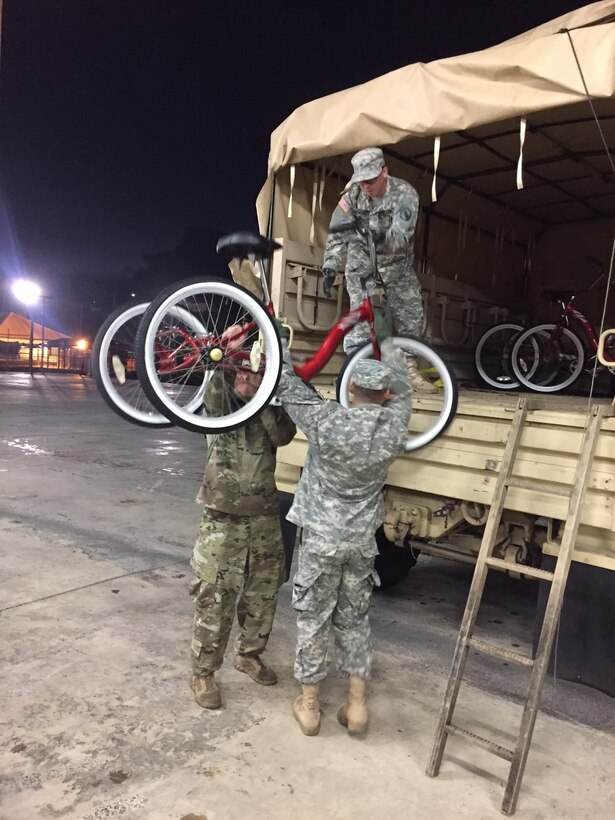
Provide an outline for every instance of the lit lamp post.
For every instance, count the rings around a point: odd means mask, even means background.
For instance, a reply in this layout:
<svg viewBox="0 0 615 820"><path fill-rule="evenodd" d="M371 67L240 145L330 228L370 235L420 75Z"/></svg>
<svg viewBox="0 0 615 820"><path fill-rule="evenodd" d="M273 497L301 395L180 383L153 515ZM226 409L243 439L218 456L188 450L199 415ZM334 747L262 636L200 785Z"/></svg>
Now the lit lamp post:
<svg viewBox="0 0 615 820"><path fill-rule="evenodd" d="M34 282L27 280L18 280L13 284L12 291L16 298L29 307L30 326L29 337L29 372L32 377L33 374L33 334L34 324L32 314L32 307L38 300L40 296L40 287Z"/></svg>
<svg viewBox="0 0 615 820"><path fill-rule="evenodd" d="M54 298L50 296L40 295L40 298L42 302L41 336L41 346L40 367L41 373L44 367L45 345L45 311L46 301ZM48 355L47 357L47 366L48 364Z"/></svg>

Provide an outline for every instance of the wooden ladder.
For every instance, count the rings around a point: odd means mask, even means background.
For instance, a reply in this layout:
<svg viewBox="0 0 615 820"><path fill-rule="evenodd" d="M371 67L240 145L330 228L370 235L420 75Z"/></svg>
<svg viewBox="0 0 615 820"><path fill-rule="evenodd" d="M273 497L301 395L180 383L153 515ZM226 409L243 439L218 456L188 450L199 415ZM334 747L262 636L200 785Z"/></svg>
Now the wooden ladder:
<svg viewBox="0 0 615 820"><path fill-rule="evenodd" d="M572 487L529 479L511 477L528 409L527 399L521 399L513 419L482 541L459 633L426 774L433 777L438 775L448 735L458 736L506 760L511 764L501 811L506 815L512 815L515 810L529 750L540 698L558 622L573 549L578 530L581 509L585 494L598 435L603 417L613 411L601 405L594 405L588 415ZM519 732L513 750L451 723L468 653L469 649L530 667L532 672ZM511 570L551 582L551 586L535 658L474 638L473 633L488 571L495 568ZM554 572L519 565L493 557L492 553L508 489L513 487L537 491L547 491L569 497L568 511Z"/></svg>

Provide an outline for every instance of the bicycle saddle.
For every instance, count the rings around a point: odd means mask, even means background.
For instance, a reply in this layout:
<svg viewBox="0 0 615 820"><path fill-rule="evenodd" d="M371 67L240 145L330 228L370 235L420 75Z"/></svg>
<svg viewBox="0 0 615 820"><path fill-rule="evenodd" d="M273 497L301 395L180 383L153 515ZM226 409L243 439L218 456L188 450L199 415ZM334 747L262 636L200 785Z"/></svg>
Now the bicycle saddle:
<svg viewBox="0 0 615 820"><path fill-rule="evenodd" d="M541 292L541 296L553 302L569 302L572 297L578 292L574 290L545 290Z"/></svg>
<svg viewBox="0 0 615 820"><path fill-rule="evenodd" d="M273 252L281 247L278 243L254 232L248 231L239 231L224 236L219 239L216 246L217 253L230 259L235 258L246 258L251 255L258 259L262 259L270 257Z"/></svg>

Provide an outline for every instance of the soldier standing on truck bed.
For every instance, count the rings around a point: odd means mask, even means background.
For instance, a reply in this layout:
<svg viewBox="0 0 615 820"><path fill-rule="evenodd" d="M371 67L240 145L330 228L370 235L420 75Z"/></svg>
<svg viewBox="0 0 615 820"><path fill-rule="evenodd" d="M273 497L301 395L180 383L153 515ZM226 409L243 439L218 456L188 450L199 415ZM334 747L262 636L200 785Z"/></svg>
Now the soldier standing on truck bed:
<svg viewBox="0 0 615 820"><path fill-rule="evenodd" d="M363 299L360 279L372 270L366 231L370 231L375 244L379 272L385 286L396 331L399 335L421 336L423 324L423 308L420 282L413 267L414 253L414 236L419 210L419 199L416 191L407 181L389 176L381 148L369 147L357 152L352 158L353 173L349 189L343 194L332 216L323 261L323 292L328 298L337 273L344 271L351 308L358 306ZM436 392L437 388L421 376L414 357L408 357L407 365L413 389L423 392ZM365 324L361 323L351 330L343 340L346 353L370 340Z"/></svg>
<svg viewBox="0 0 615 820"><path fill-rule="evenodd" d="M348 701L339 708L336 718L353 735L367 731L366 681L370 678L372 654L368 614L373 586L377 579L373 564L377 551L375 533L385 517L382 490L390 464L404 451L410 414L410 386L403 355L387 338L382 345L382 362L367 359L357 364L350 387L353 402L349 408L328 400L294 374L286 345L278 395L289 415L308 438L306 462L287 519L303 528L298 567L293 583L293 606L297 613L298 635L294 673L303 690L294 702L293 713L304 735L317 735L320 725L319 689L328 669L328 634L333 625L338 666L349 679Z"/></svg>

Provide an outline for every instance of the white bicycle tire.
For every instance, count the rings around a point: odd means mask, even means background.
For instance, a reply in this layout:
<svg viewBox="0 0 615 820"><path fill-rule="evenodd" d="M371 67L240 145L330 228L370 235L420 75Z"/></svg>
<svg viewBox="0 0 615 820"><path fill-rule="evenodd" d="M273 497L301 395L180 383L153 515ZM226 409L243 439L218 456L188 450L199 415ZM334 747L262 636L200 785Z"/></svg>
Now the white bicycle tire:
<svg viewBox="0 0 615 820"><path fill-rule="evenodd" d="M502 390L511 390L518 389L521 383L517 380L513 379L509 382L505 382L494 378L488 373L482 360L482 354L488 342L498 333L502 333L506 331L510 331L512 335L523 332L523 326L516 323L500 323L490 328L482 334L476 345L474 353L474 361L477 372L482 382L495 389Z"/></svg>
<svg viewBox="0 0 615 820"><path fill-rule="evenodd" d="M555 375L541 383L532 382L521 368L519 355L522 345L530 340L536 349L538 345L532 337L538 334L549 335L558 327L554 324L547 323L530 327L516 339L511 355L511 363L516 377L523 386L535 392L546 393L559 392L571 386L581 377L585 362L585 350L577 335L567 328L561 328L562 334L571 342L577 353L577 361L569 376L561 381L554 381ZM535 375L539 363L535 363L531 371L531 376Z"/></svg>
<svg viewBox="0 0 615 820"><path fill-rule="evenodd" d="M217 279L199 279L180 283L167 289L154 300L142 320L137 343L137 369L146 393L158 410L174 423L194 432L207 433L219 433L232 430L247 423L267 406L276 390L281 369L281 351L279 338L274 324L265 307L246 289L233 283ZM174 400L158 377L155 358L155 340L158 329L167 314L186 308L178 303L205 296L233 300L252 317L262 335L265 365L262 382L255 395L240 408L223 416L213 416L195 413L193 408L183 407ZM202 400L211 373L205 372L199 393Z"/></svg>
<svg viewBox="0 0 615 820"><path fill-rule="evenodd" d="M407 453L425 446L433 441L444 432L452 420L456 412L458 397L458 386L453 372L435 349L418 339L410 336L396 336L391 338L394 344L402 349L406 353L427 361L431 367L435 368L442 383L442 407L432 425L420 433L409 435L405 447ZM348 358L338 376L337 393L338 399L343 406L348 407L350 403L349 387L356 364L363 359L369 358L373 353L373 347L371 343L367 343Z"/></svg>

